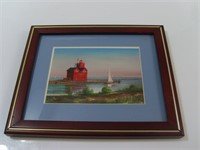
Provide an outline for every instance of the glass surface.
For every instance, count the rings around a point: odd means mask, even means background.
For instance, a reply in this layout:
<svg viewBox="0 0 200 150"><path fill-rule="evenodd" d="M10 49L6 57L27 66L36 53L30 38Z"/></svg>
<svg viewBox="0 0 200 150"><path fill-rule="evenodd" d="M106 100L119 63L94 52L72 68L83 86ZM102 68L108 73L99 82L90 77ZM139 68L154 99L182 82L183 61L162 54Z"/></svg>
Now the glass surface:
<svg viewBox="0 0 200 150"><path fill-rule="evenodd" d="M142 79L141 56L139 47L110 47L100 47L102 46L94 47L54 47L53 49L50 66L46 89L46 94L44 98L44 102L53 104L57 103L80 104L144 104L143 84Z"/></svg>
<svg viewBox="0 0 200 150"><path fill-rule="evenodd" d="M121 122L125 121L132 122L166 121L166 115L164 103L163 94L159 70L157 57L154 38L152 35L42 35L40 41L36 63L34 69L28 96L26 108L24 116L24 120L42 120L65 121L106 121ZM50 104L44 103L50 65L52 54L54 47L93 47L138 47L140 48L143 79L144 93L145 104L85 104L65 104L61 103L57 104Z"/></svg>

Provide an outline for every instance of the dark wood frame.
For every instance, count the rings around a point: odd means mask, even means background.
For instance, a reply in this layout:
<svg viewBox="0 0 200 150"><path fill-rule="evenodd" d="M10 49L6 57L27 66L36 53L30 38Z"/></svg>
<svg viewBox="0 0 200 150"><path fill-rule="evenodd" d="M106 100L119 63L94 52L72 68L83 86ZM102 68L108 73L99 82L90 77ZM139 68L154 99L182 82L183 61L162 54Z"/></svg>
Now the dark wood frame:
<svg viewBox="0 0 200 150"><path fill-rule="evenodd" d="M113 138L156 138L160 137L171 138L176 138L184 136L183 126L181 116L175 84L172 67L163 26L159 25L147 25L143 26L139 25L133 26L108 25L100 26L95 25L75 26L56 26L50 25L48 26L32 26L30 32L22 62L17 81L11 105L5 130L5 134L12 136L28 136L63 137L82 137ZM47 35L76 34L80 35L81 34L149 34L154 35L156 45L161 78L162 82L167 118L166 122L92 122L79 122L57 121L33 121L23 120L23 113L26 101L27 94L32 74L32 70L34 65L38 47L39 37L44 34Z"/></svg>

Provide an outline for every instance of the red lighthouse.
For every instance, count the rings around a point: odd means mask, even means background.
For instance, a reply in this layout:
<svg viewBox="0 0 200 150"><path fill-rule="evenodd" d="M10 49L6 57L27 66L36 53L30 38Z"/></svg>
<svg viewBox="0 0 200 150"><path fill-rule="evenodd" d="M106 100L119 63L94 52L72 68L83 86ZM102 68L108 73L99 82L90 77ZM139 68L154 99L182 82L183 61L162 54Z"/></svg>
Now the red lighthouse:
<svg viewBox="0 0 200 150"><path fill-rule="evenodd" d="M67 70L67 80L78 81L86 81L87 79L87 69L85 68L85 64L83 60L78 61L75 65L75 67L72 67Z"/></svg>

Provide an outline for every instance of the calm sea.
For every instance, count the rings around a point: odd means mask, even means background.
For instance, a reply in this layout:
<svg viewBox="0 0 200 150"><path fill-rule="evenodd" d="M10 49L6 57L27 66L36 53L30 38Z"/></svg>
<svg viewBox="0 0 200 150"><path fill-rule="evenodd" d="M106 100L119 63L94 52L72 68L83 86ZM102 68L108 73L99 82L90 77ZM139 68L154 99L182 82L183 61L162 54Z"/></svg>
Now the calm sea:
<svg viewBox="0 0 200 150"><path fill-rule="evenodd" d="M114 91L120 90L130 86L131 85L135 85L137 87L142 87L142 79L140 78L128 78L122 77L124 78L113 78L113 80L118 80L121 82L119 83L108 84L100 83L84 83L73 85L54 84L50 84L48 85L47 94L65 94L69 91L69 87L71 91L72 90L73 93L77 93L81 91L87 86L91 89L96 93L100 92L103 87L108 86ZM89 80L106 80L106 78L89 78ZM62 80L62 78L50 78L50 80Z"/></svg>

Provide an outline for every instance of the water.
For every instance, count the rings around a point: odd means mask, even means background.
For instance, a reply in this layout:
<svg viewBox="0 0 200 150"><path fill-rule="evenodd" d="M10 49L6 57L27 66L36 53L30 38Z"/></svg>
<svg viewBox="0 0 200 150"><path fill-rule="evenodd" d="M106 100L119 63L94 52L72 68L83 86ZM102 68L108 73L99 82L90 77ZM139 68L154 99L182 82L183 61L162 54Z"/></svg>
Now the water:
<svg viewBox="0 0 200 150"><path fill-rule="evenodd" d="M114 91L115 91L129 87L131 85L135 85L137 87L142 87L142 79L140 78L113 78L113 80L120 80L120 83L107 84L101 83L82 83L74 85L70 85L56 84L49 84L48 87L47 94L65 94L69 92L69 90L73 92L71 93L77 93L82 91L85 87L89 87L91 89L96 93L100 92L103 87L108 86ZM106 78L89 78L89 80L106 80ZM60 80L63 78L52 78L49 80Z"/></svg>

